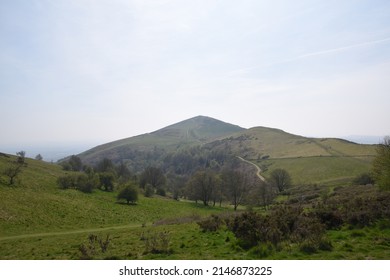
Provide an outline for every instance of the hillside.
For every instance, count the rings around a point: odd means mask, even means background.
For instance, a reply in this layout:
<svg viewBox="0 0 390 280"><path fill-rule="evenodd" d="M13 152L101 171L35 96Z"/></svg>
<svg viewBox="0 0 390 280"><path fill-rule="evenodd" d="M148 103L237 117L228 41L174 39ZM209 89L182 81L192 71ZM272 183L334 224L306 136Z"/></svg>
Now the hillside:
<svg viewBox="0 0 390 280"><path fill-rule="evenodd" d="M219 138L228 136L234 133L246 130L238 126L226 123L209 117L198 116L193 118L177 123L153 132L108 143L91 149L78 155L84 163L93 164L104 158L108 158L116 162L125 161L133 161L136 159L143 162L147 157L155 159L168 153L181 149L199 145Z"/></svg>
<svg viewBox="0 0 390 280"><path fill-rule="evenodd" d="M246 129L214 119L207 117L199 116L172 125L150 133L124 139L96 147L79 155L83 162L93 165L104 158L109 158L116 163L123 162L134 172L139 172L149 165L160 166L167 172L176 173L182 175L189 175L197 169L203 167L212 161L221 168L227 159L239 156L251 161L261 167L266 177L274 168L284 168L290 172L295 183L327 183L349 181L356 176L369 170L371 161L376 152L375 145L369 145L357 144L343 139L327 138L309 138L288 133L279 129L263 127L257 127Z"/></svg>
<svg viewBox="0 0 390 280"><path fill-rule="evenodd" d="M231 231L224 228L215 232L202 231L196 222L206 216L213 214L226 218L234 218L231 206L227 205L220 207L206 207L187 201L178 201L160 197L146 198L141 196L137 205L128 205L117 203L115 197L117 192L104 192L96 189L91 195L74 190L63 190L58 188L56 181L58 176L64 175L64 171L57 165L26 158L27 165L14 186L9 185L4 175L0 174L0 259L20 260L25 259L81 259L85 258L100 259L218 259L385 259L389 258L389 245L390 227L387 219L363 228L359 227L355 228L347 225L340 229L330 229L323 234L330 246L325 249L310 251L303 250L299 243L281 243L277 249L270 245L249 250L241 248L239 240ZM369 202L374 198L383 203L386 193L378 191L374 186L336 187L328 201L341 201L342 205L354 198L356 202L363 201ZM293 188L290 200L310 194L314 201L320 201L319 194L328 189L319 186L301 189ZM147 242L148 238L169 241L168 248L164 252L150 250ZM0 171L15 160L14 156L0 154ZM93 238L110 241L107 251L102 252L96 240L93 244ZM90 255L82 253L84 246L92 246ZM346 214L359 215L362 209L355 214L348 207ZM263 214L263 210L255 209Z"/></svg>
<svg viewBox="0 0 390 280"><path fill-rule="evenodd" d="M196 207L193 203L187 203L160 198L147 198L141 197L137 207L127 207L116 202L116 192L105 192L97 190L92 194L87 194L73 189L65 190L59 188L57 184L57 178L65 174L61 166L31 159L26 159L27 164L13 186L9 185L6 177L1 172L17 157L0 154L0 241L11 236L42 234L47 235L55 235L61 232L82 232L97 231L101 229L120 226L125 227L139 227L144 223L149 223L165 218L178 217L192 215L202 215L210 212L210 210Z"/></svg>

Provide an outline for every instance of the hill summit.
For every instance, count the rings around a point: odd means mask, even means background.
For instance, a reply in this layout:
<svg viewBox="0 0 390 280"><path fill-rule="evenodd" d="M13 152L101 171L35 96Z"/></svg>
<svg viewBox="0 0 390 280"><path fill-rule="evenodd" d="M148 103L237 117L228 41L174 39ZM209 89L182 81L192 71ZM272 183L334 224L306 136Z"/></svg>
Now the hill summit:
<svg viewBox="0 0 390 280"><path fill-rule="evenodd" d="M107 158L115 162L122 162L128 160L134 161L136 158L140 159L141 155L154 158L162 153L169 153L177 150L211 142L218 139L227 137L233 134L247 130L236 125L230 124L210 117L202 116L197 116L171 125L150 133L123 139L98 146L80 154L80 158L86 163L91 164L96 164L100 159ZM150 153L154 154L152 157Z"/></svg>
<svg viewBox="0 0 390 280"><path fill-rule="evenodd" d="M197 140L200 141L208 141L213 140L217 138L222 137L241 131L245 130L245 129L233 124L226 123L216 119L210 117L202 116L198 116L177 123L166 127L151 133L151 134L156 135L162 137L168 137L181 139L187 141Z"/></svg>

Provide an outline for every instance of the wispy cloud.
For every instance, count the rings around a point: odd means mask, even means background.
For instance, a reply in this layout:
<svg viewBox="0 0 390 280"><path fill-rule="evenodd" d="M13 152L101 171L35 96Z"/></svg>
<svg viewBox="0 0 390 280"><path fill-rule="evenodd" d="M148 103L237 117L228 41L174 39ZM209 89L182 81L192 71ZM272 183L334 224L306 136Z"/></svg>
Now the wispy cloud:
<svg viewBox="0 0 390 280"><path fill-rule="evenodd" d="M356 44L341 47L325 50L303 54L299 56L289 59L288 59L283 62L286 62L298 60L310 57L324 55L334 53L347 51L353 49L367 46L374 45L386 42L390 42L390 37L386 38L380 40L368 41Z"/></svg>

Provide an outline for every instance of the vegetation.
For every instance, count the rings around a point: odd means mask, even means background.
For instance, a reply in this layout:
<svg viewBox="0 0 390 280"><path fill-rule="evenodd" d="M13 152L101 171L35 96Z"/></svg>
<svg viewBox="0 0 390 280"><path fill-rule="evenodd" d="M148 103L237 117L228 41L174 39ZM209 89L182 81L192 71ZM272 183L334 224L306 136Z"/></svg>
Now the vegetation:
<svg viewBox="0 0 390 280"><path fill-rule="evenodd" d="M118 201L119 200L123 199L126 200L127 204L132 203L130 204L135 204L138 200L138 191L134 184L129 184L125 186L124 187L122 190L121 189L117 197Z"/></svg>
<svg viewBox="0 0 390 280"><path fill-rule="evenodd" d="M18 151L17 156L18 156L16 160L9 163L8 166L4 169L3 174L8 177L9 181L9 185L14 185L14 181L23 170L23 167L26 167L27 165L25 161L25 152L23 151L19 152Z"/></svg>
<svg viewBox="0 0 390 280"><path fill-rule="evenodd" d="M384 142L377 147L377 154L373 162L373 173L375 181L381 188L386 189L390 189L390 138L389 136L384 139Z"/></svg>
<svg viewBox="0 0 390 280"><path fill-rule="evenodd" d="M278 192L282 192L291 186L292 182L291 183L291 178L289 174L286 170L278 168L278 169L273 170L270 175L272 184L280 191Z"/></svg>
<svg viewBox="0 0 390 280"><path fill-rule="evenodd" d="M386 143L377 147L378 153L374 160L374 146L360 145L338 139L314 139L291 135L279 130L260 128L246 130L203 118L195 118L131 140L127 139L103 146L81 155L69 157L58 165L46 163L39 158L34 159L25 158L25 152L14 156L0 154L0 195L2 199L0 206L0 259L260 259L390 259L390 193L386 191L387 161ZM24 170L11 179L5 170L18 164ZM266 182L258 177L253 164L260 166ZM246 161L237 160L237 156L244 157ZM372 159L374 163L370 173Z"/></svg>

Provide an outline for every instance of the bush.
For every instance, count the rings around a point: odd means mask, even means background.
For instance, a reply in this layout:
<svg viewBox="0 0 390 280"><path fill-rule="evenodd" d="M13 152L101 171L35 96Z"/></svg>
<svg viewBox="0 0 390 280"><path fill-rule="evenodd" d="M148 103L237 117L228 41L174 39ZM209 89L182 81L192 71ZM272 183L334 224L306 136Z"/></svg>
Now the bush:
<svg viewBox="0 0 390 280"><path fill-rule="evenodd" d="M354 179L353 183L359 185L365 185L374 184L374 180L370 173L364 173Z"/></svg>
<svg viewBox="0 0 390 280"><path fill-rule="evenodd" d="M197 224L199 225L203 232L214 232L219 230L224 224L224 222L219 216L215 215L211 215L211 217L205 220L201 221L200 220Z"/></svg>
<svg viewBox="0 0 390 280"><path fill-rule="evenodd" d="M321 223L325 225L326 229L340 229L342 225L344 222L341 214L338 210L334 210L325 208L319 208L321 209L316 209L314 213L315 213L318 218L321 222Z"/></svg>
<svg viewBox="0 0 390 280"><path fill-rule="evenodd" d="M170 234L167 230L162 232L156 232L152 233L150 232L146 233L142 233L141 238L145 245L145 253L161 254L166 253L164 254L169 254L173 251L170 248Z"/></svg>
<svg viewBox="0 0 390 280"><path fill-rule="evenodd" d="M147 197L152 197L154 193L154 191L153 187L149 184L147 184L145 188L144 196Z"/></svg>
<svg viewBox="0 0 390 280"><path fill-rule="evenodd" d="M240 245L244 248L249 248L257 245L260 240L261 242L261 233L263 232L262 223L265 224L265 218L261 216L254 212L244 212L243 214L234 218L228 225L228 227L240 241Z"/></svg>
<svg viewBox="0 0 390 280"><path fill-rule="evenodd" d="M158 188L156 192L157 195L164 196L165 198L166 194L166 191L162 188Z"/></svg>
<svg viewBox="0 0 390 280"><path fill-rule="evenodd" d="M88 240L87 244L82 244L79 246L79 250L81 254L80 259L86 260L93 259L99 252L98 248L100 248L100 253L106 253L111 242L111 240L110 235L107 234L105 239L96 235L92 234L88 235Z"/></svg>

